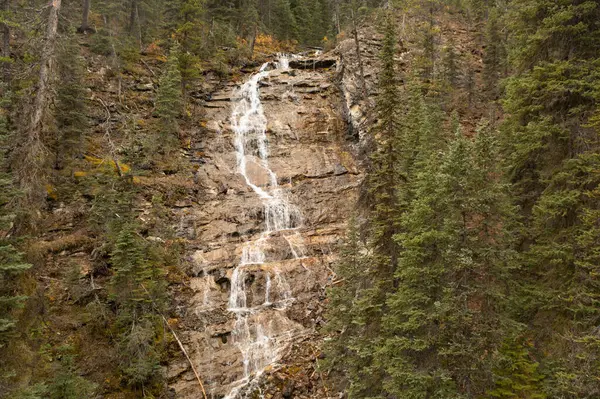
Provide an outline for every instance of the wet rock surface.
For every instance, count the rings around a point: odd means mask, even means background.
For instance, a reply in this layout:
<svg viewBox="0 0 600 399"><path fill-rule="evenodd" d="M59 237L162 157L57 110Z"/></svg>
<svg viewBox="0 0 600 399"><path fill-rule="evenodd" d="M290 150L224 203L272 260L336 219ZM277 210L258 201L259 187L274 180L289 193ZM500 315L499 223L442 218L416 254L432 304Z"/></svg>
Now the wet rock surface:
<svg viewBox="0 0 600 399"><path fill-rule="evenodd" d="M246 306L262 309L248 319L250 323L267 327L282 351L278 362L265 370L260 383L270 385L269 397L297 397L298 391L308 395L309 375L306 384L285 380L287 363L295 350L312 353L318 326L323 323L324 289L331 281L335 250L344 232L346 221L353 209L363 175L343 117L343 101L335 84L338 77L331 56L322 56L318 68L295 69L292 61L288 70L272 70L260 82L260 98L267 122L268 166L276 175L279 189L300 215L292 234L286 230L270 232L262 247L264 263L245 266L243 279L234 275L247 242L260 240L266 229L265 204L239 172L231 113L237 101L235 89L251 75L244 76L239 82L229 83L206 99L206 123L190 149L199 166L194 181L199 197L183 201L174 209L178 218L177 235L187 241L186 281L176 288L177 331L205 385L210 398L223 398L238 385L246 366L234 336L238 319L229 308L233 284L243 284ZM177 398L200 398L201 393L189 363L183 356L167 366L168 384ZM267 186L265 167L257 154L247 154L247 173L258 186ZM307 58L306 63L318 63Z"/></svg>

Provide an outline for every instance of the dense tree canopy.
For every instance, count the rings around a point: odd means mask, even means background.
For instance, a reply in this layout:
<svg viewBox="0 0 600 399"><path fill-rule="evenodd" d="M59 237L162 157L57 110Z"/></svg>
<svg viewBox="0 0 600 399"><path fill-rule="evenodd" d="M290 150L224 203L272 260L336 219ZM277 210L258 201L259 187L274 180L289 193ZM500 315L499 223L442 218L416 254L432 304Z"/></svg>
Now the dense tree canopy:
<svg viewBox="0 0 600 399"><path fill-rule="evenodd" d="M179 171L189 181L210 155L191 142L190 130L202 135L207 124L203 111L215 88L238 82L243 74L284 51L330 50L342 40L353 52L349 60L339 48L335 88L344 91L347 75L357 91L339 96L368 108L359 124L365 134L347 147L366 151L361 161L366 171L361 198L350 221L328 289L323 364L331 374L332 384L354 399L600 398L600 2L587 0L84 0L76 2L2 0L0 8L0 359L0 398L91 398L123 391L127 397L168 397L164 368L173 352L168 283L182 278L177 265L183 256L157 187ZM102 376L84 353L88 340L108 355ZM87 264L75 255L67 267L56 260L73 248L86 255ZM53 321L74 333L66 339L51 328ZM167 199L174 202L187 183L180 182ZM63 238L59 218L75 232ZM195 186L194 197L202 202L202 191ZM225 290L228 278L217 278Z"/></svg>

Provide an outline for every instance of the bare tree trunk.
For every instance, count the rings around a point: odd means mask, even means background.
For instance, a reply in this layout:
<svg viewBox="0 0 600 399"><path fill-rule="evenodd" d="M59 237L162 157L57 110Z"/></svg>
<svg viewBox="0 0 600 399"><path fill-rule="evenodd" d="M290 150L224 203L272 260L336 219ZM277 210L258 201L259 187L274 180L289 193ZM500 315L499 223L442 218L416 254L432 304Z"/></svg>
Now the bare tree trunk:
<svg viewBox="0 0 600 399"><path fill-rule="evenodd" d="M360 80L362 92L362 98L367 101L367 89L365 79L364 69L361 56L359 39L358 34L358 30L356 20L356 16L353 8L351 8L351 13L353 28L353 33L355 45L357 60L359 68L360 76Z"/></svg>
<svg viewBox="0 0 600 399"><path fill-rule="evenodd" d="M253 58L255 44L257 35L258 27L259 26L255 25L252 35L250 43L250 57Z"/></svg>
<svg viewBox="0 0 600 399"><path fill-rule="evenodd" d="M130 35L134 35L134 31L136 30L138 43L141 51L142 47L141 26L139 14L139 7L138 0L131 0L131 5L129 21L129 31ZM137 27L137 32L136 29L136 25Z"/></svg>
<svg viewBox="0 0 600 399"><path fill-rule="evenodd" d="M135 24L137 20L137 0L131 0L130 8L129 27L129 34L133 34L135 26Z"/></svg>
<svg viewBox="0 0 600 399"><path fill-rule="evenodd" d="M78 32L82 33L86 33L91 30L89 26L89 18L90 4L91 0L83 0L82 25L78 28Z"/></svg>
<svg viewBox="0 0 600 399"><path fill-rule="evenodd" d="M138 41L140 50L141 51L143 50L142 37L142 30L140 18L139 13L139 6L137 2L136 1L135 14L136 14L137 26Z"/></svg>
<svg viewBox="0 0 600 399"><path fill-rule="evenodd" d="M11 78L11 64L8 62L6 62L10 57L10 36L11 34L10 27L5 23L0 24L0 29L2 33L2 55L5 59L5 61L3 64L3 80L6 85L10 84ZM10 0L3 0L1 9L5 14L7 18L10 7Z"/></svg>
<svg viewBox="0 0 600 399"><path fill-rule="evenodd" d="M50 86L53 71L59 14L62 0L51 0L49 7L49 12L47 26L40 61L39 79L28 128L25 133L24 148L24 158L20 165L19 172L20 183L27 196L27 200L31 202L40 201L43 197L43 189L42 185L43 175L43 169L47 152L42 140L43 122L49 104Z"/></svg>
<svg viewBox="0 0 600 399"><path fill-rule="evenodd" d="M334 16L336 29L336 33L339 35L341 32L340 13L339 0L335 0L334 5Z"/></svg>

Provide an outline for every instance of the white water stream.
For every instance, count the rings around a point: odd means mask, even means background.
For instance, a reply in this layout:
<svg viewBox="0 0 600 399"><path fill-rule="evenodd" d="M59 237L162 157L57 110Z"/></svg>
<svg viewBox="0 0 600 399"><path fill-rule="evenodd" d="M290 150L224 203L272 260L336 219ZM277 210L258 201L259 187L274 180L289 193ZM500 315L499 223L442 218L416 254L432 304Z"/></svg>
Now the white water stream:
<svg viewBox="0 0 600 399"><path fill-rule="evenodd" d="M227 309L235 314L236 320L232 336L233 342L241 352L244 369L244 376L234 384L232 389L224 399L236 399L243 395L249 385L254 384L266 368L280 360L284 346L295 334L293 323L288 320L283 313L293 300L292 292L284 276L279 268L268 263L284 259L267 259L266 249L271 238L281 235L287 243L294 258L303 257L305 251L301 235L297 230L302 223L300 211L289 201L286 191L278 185L277 176L269 167L268 154L267 121L260 98L260 81L268 76L272 71L268 69L271 64L266 63L240 87L233 97L237 99L234 105L231 116L231 122L235 137L235 144L238 170L244 178L246 183L262 201L265 228L259 238L245 243L239 265L234 269L231 279L231 290ZM248 303L248 279L264 278L264 301L258 305L256 298ZM282 56L275 65L275 69L280 70L288 69L288 57Z"/></svg>

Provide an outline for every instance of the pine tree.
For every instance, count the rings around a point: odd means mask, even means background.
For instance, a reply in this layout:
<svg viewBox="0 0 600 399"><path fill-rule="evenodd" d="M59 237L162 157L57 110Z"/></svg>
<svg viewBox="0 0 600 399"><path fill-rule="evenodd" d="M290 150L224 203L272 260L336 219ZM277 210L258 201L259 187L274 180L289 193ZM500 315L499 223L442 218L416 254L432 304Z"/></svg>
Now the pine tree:
<svg viewBox="0 0 600 399"><path fill-rule="evenodd" d="M356 318L356 313L355 303L359 298L365 282L364 265L366 261L365 249L360 240L360 232L358 222L354 215L348 222L346 238L339 250L339 260L335 266L336 278L328 292L328 306L326 315L327 323L324 332L334 335L325 344L326 357L323 365L330 369L341 369L349 377L356 374L360 366L360 361L353 349L356 345L356 341L361 338L360 329L355 322Z"/></svg>
<svg viewBox="0 0 600 399"><path fill-rule="evenodd" d="M485 41L485 49L483 59L484 66L483 71L483 79L490 99L495 100L499 95L499 82L506 60L504 44L500 33L498 9L492 9L487 22L484 39Z"/></svg>
<svg viewBox="0 0 600 399"><path fill-rule="evenodd" d="M165 288L162 282L161 274L156 264L150 258L147 244L138 236L135 226L132 222L127 222L121 226L111 254L111 261L114 271L111 281L111 296L118 306L117 317L118 345L120 349L120 367L128 384L134 387L139 387L156 382L160 375L160 354L157 348L159 342L157 328L160 324L160 318L157 313L164 302Z"/></svg>
<svg viewBox="0 0 600 399"><path fill-rule="evenodd" d="M56 159L56 165L60 169L73 158L82 154L85 135L87 127L86 108L86 97L83 82L83 78L85 70L83 60L79 53L79 48L73 36L67 36L57 58L59 73L57 89L57 102L54 111L58 130L56 148L57 152Z"/></svg>
<svg viewBox="0 0 600 399"><path fill-rule="evenodd" d="M5 390L5 384L14 374L11 368L13 361L12 357L6 354L7 347L17 334L18 309L22 307L26 298L22 293L20 285L20 276L33 266L25 261L22 254L15 246L15 242L8 237L8 233L16 216L15 201L19 193L17 189L12 175L6 172L6 164L5 153L7 144L8 124L3 113L0 117L0 357L6 359L0 371L0 393Z"/></svg>
<svg viewBox="0 0 600 399"><path fill-rule="evenodd" d="M540 350L539 364L549 375L544 384L547 397L594 397L600 395L597 385L591 381L598 376L599 346L596 332L598 316L596 311L598 282L596 277L597 251L597 214L595 202L597 193L598 145L597 130L588 121L597 108L595 91L599 81L593 74L599 59L600 7L592 1L554 2L543 0L511 2L507 17L511 34L509 40L509 58L515 74L507 80L504 107L511 116L503 127L505 152L517 203L521 206L525 225L520 234L524 250L521 268L518 273L521 289L515 294L521 307L516 314L519 320L530 323L533 336ZM555 320L548 330L548 320Z"/></svg>
<svg viewBox="0 0 600 399"><path fill-rule="evenodd" d="M182 76L178 65L180 54L179 45L175 44L172 48L159 81L159 85L157 93L156 104L156 114L162 120L164 128L167 133L173 133L176 129L176 119L182 114L182 90L181 92Z"/></svg>
<svg viewBox="0 0 600 399"><path fill-rule="evenodd" d="M379 353L381 364L385 365L388 376L384 386L388 394L403 397L463 397L474 398L484 393L492 383L492 355L499 346L505 329L511 328L503 316L501 288L507 280L512 263L508 226L513 211L510 205L505 187L497 181L497 158L492 137L486 128L482 127L474 144L459 131L441 160L437 151L431 152L428 161L423 164L414 182L414 199L402 219L402 232L397 237L401 250L396 275L399 284L388 300L388 311L384 318L386 340Z"/></svg>
<svg viewBox="0 0 600 399"><path fill-rule="evenodd" d="M397 186L407 177L400 175L398 166L401 148L400 125L401 98L396 67L394 57L396 53L397 43L394 22L389 14L385 21L384 38L380 56L382 66L378 81L379 93L376 102L378 122L372 131L378 147L372 158L373 167L368 178L369 192L371 196L371 221L369 227L369 248L372 253L365 263L365 284L354 305L355 322L359 328L356 343L353 349L358 358L356 372L351 378L350 397L367 397L376 395L380 391L383 374L381 368L373 361L378 342L381 338L381 318L385 311L386 294L393 288L393 277L397 260L398 248L393 239L398 230L399 199Z"/></svg>
<svg viewBox="0 0 600 399"><path fill-rule="evenodd" d="M546 361L554 365L550 392L551 396L565 395L570 392L582 397L599 395L600 391L588 376L597 375L600 356L600 339L597 334L597 321L600 316L599 306L600 270L600 228L598 224L600 209L598 205L600 197L600 156L595 152L566 161L562 170L554 176L533 209L533 237L535 241L525 256L526 268L535 274L526 288L540 317L551 314L554 320L552 334L541 336L545 347L553 348Z"/></svg>
<svg viewBox="0 0 600 399"><path fill-rule="evenodd" d="M494 371L496 381L494 390L493 388L486 397L508 399L516 398L531 399L544 399L547 397L543 392L542 382L543 378L538 369L540 364L532 359L528 346L513 338L504 340L505 341L500 349L501 357Z"/></svg>

